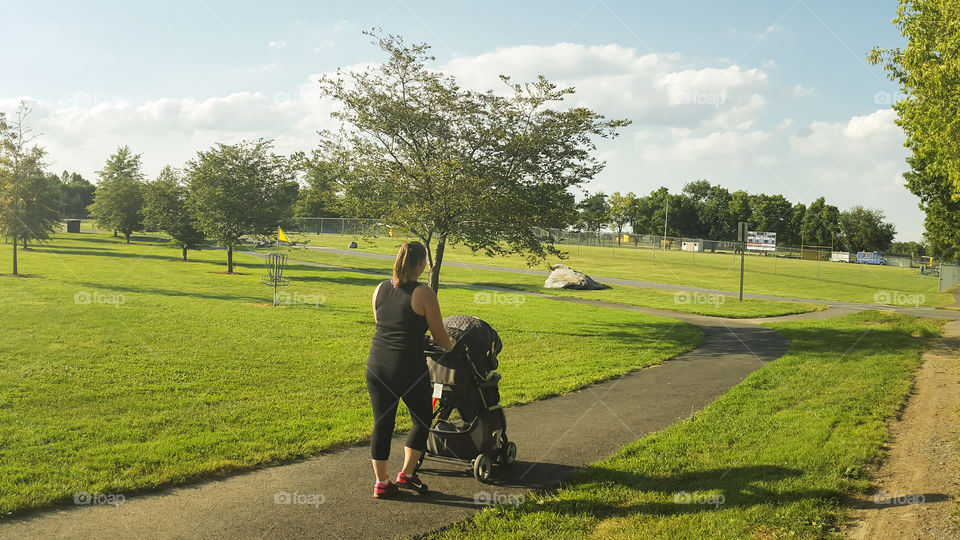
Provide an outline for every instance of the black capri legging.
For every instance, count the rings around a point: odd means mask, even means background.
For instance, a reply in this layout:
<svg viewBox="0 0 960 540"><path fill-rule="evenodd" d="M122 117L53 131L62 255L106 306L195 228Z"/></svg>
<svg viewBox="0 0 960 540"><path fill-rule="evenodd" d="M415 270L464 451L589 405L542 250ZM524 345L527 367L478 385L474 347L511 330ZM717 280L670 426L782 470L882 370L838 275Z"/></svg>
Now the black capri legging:
<svg viewBox="0 0 960 540"><path fill-rule="evenodd" d="M395 424L397 409L401 398L410 412L413 426L407 437L406 446L414 450L425 451L427 437L432 416L432 391L428 372L424 363L422 371L417 367L408 369L381 366L367 362L366 381L374 415L374 425L371 441L371 455L374 460L385 460L389 458L391 441Z"/></svg>

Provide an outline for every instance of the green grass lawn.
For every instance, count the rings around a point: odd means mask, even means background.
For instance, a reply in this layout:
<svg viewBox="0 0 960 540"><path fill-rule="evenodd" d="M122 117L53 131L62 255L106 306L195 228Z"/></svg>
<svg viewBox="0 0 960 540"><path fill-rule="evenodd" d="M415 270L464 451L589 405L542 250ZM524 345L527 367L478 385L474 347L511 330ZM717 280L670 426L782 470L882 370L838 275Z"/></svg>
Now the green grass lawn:
<svg viewBox="0 0 960 540"><path fill-rule="evenodd" d="M902 303L922 299L921 305L936 307L954 303L951 295L937 292L938 278L918 274L918 269L798 260L750 255L745 259L745 292L805 298L873 303L877 295L889 294L892 299L899 290ZM565 261L550 260L546 263L561 262L591 275L621 278L731 291L739 290L739 255L650 250L625 245L619 248L563 245L558 247L568 252L570 258ZM303 234L290 236L294 241L308 241L309 245L345 248L350 241L356 239L361 250L394 254L401 239L387 237L365 238L346 235L330 235ZM524 259L518 256L488 258L481 254L474 254L465 246L447 246L444 260L521 268L526 266ZM923 298L909 298L909 294L920 294Z"/></svg>
<svg viewBox="0 0 960 540"><path fill-rule="evenodd" d="M543 276L489 269L460 268L448 265L442 268L441 281L466 284L479 287L512 289L522 293L537 293L558 296L592 299L638 306L727 318L748 318L777 316L814 311L826 308L822 305L809 303L747 299L740 303L737 296L696 293L691 291L669 291L617 285L605 290L587 291L546 289L542 286L547 272ZM352 256L318 250L281 248L294 260L314 262L387 274L391 273L392 261L356 255ZM256 251L266 252L272 249L262 248ZM491 294L493 302L497 300L498 296Z"/></svg>
<svg viewBox="0 0 960 540"><path fill-rule="evenodd" d="M130 246L106 234L57 234L48 244L20 252L20 270L31 277L0 276L4 307L0 320L5 335L0 342L0 515L71 501L74 493L132 493L296 458L368 439L373 422L362 374L373 329L369 297L379 278L354 273L293 265L287 270L292 283L282 291L288 304L273 309L270 288L261 285L262 262L249 256L236 254L238 275L225 275L226 252L217 250L191 251L189 263L179 262L179 250L153 237L136 236ZM500 332L505 345L501 360L503 404L510 405L562 393L669 358L700 344L701 330L672 319L572 304L559 309L554 300L526 297L521 305L475 302L475 290L450 287L441 291L442 313L482 316ZM0 272L10 272L10 245L0 243ZM408 429L409 421L401 410L397 429Z"/></svg>
<svg viewBox="0 0 960 540"><path fill-rule="evenodd" d="M570 485L553 494L529 496L517 505L503 505L484 510L473 518L434 535L438 538L654 538L810 538L839 537L839 527L848 511L849 496L868 489L867 466L881 455L881 446L888 434L885 422L896 413L910 390L912 372L918 367L921 342L916 338L938 336L944 322L871 311L828 320L770 324L792 342L791 352L751 375L731 391L689 419L626 446L611 457L577 471Z"/></svg>

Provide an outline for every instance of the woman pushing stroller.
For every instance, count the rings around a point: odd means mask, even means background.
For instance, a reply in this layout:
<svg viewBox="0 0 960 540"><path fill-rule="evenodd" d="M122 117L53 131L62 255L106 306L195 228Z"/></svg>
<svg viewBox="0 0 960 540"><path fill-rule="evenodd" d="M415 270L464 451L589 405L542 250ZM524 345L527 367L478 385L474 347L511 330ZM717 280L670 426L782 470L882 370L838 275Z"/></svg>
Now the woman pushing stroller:
<svg viewBox="0 0 960 540"><path fill-rule="evenodd" d="M436 294L432 289L417 282L427 265L426 248L420 242L409 242L402 245L396 257L392 279L380 282L373 293L372 304L376 329L367 359L366 380L374 415L374 425L371 441L371 456L376 479L374 498L390 498L401 488L423 493L429 489L415 473L418 461L426 449L426 442L432 418L432 390L424 352L424 336L428 328L434 341L446 350L451 350L457 342L445 331ZM407 437L404 452L404 465L392 483L386 468L398 405L401 398L410 411L413 426Z"/></svg>

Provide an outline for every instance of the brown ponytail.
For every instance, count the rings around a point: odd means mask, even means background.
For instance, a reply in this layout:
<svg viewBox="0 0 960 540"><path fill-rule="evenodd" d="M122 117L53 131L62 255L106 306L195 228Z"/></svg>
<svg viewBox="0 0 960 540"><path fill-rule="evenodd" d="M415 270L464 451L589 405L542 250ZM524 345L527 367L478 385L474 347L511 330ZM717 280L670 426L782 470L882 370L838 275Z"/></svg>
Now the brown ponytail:
<svg viewBox="0 0 960 540"><path fill-rule="evenodd" d="M427 256L425 247L420 242L415 241L405 243L401 246L396 258L393 270L393 286L397 288L408 283L412 283L417 281L418 277L417 270L420 263L426 260Z"/></svg>

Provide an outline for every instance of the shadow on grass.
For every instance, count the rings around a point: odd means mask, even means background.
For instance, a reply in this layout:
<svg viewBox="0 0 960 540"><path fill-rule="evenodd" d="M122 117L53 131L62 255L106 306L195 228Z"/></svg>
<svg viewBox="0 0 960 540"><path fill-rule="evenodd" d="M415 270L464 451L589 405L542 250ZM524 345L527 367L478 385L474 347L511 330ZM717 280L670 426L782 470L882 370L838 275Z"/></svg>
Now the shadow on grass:
<svg viewBox="0 0 960 540"><path fill-rule="evenodd" d="M140 286L126 286L122 285L88 282L77 282L78 285L94 288L98 290L117 291L132 293L153 294L174 297L185 297L235 301L244 301L258 303L263 303L265 298L261 297L246 296L235 294L228 294L218 295L171 289L162 289Z"/></svg>

